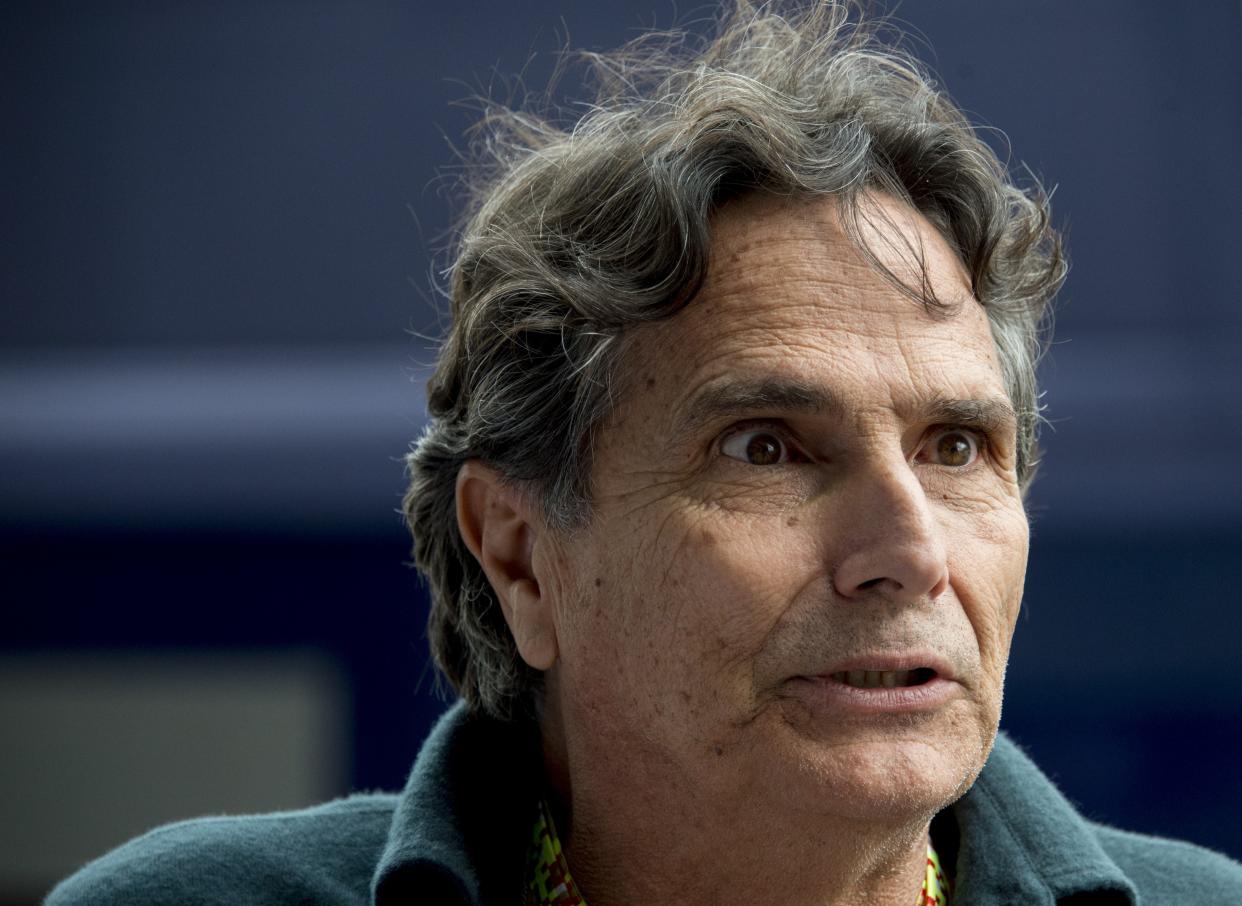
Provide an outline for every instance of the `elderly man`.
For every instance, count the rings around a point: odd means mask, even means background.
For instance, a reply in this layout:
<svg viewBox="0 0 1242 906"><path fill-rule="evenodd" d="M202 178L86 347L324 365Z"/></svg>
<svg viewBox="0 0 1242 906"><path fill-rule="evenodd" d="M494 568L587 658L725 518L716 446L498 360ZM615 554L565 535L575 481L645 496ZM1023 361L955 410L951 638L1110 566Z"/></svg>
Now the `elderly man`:
<svg viewBox="0 0 1242 906"><path fill-rule="evenodd" d="M1034 373L1041 318L1065 271L1042 197L1022 193L954 107L905 57L879 46L832 4L782 18L742 6L696 55L642 42L602 61L601 101L570 131L517 115L492 143L499 156L461 240L452 280L453 324L429 389L430 425L412 453L407 512L433 599L430 633L435 660L461 696L425 745L403 795L356 797L295 814L195 822L156 831L96 863L55 891L51 903L689 904L1242 903L1242 866L1192 846L1131 835L1086 822L997 730L1007 655L1022 597L1029 535L1022 497L1036 465L1037 396Z"/></svg>

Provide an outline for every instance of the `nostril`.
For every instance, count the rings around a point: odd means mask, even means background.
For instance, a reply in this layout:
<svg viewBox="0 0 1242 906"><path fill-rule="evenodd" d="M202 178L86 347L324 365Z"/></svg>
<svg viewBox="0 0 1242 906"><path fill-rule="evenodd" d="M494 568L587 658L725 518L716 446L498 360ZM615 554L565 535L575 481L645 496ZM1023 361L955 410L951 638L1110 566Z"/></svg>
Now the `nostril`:
<svg viewBox="0 0 1242 906"><path fill-rule="evenodd" d="M874 588L885 580L882 578L875 578L861 583L857 587L858 589L863 590Z"/></svg>

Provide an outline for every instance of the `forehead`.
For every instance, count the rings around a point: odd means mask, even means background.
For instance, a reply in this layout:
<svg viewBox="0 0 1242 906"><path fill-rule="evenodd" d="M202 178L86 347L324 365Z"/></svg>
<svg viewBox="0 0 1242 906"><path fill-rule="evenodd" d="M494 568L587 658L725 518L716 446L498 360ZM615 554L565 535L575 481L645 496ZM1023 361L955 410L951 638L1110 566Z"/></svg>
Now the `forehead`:
<svg viewBox="0 0 1242 906"><path fill-rule="evenodd" d="M696 299L675 317L641 329L634 353L649 390L664 380L657 397L688 397L712 382L740 378L789 378L855 400L861 405L915 405L914 397L1003 395L1003 384L985 311L973 298L963 266L937 231L916 211L883 196L865 196L858 220L858 238L890 273L917 292L925 283L942 306L930 308L901 290L882 273L842 225L835 199L789 200L752 195L728 204L714 219L711 261L705 283Z"/></svg>

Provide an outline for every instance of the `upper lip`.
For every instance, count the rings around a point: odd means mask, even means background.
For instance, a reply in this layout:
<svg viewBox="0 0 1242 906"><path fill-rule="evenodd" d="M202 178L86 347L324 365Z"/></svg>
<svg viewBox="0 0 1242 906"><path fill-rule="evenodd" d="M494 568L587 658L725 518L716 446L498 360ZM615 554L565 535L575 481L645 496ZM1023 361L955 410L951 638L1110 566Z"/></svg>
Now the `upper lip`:
<svg viewBox="0 0 1242 906"><path fill-rule="evenodd" d="M881 672L898 671L908 671L922 668L933 670L938 678L948 680L955 679L951 664L941 657L931 652L878 652L849 657L833 663L825 669L816 670L813 676L829 678L832 674L856 670Z"/></svg>

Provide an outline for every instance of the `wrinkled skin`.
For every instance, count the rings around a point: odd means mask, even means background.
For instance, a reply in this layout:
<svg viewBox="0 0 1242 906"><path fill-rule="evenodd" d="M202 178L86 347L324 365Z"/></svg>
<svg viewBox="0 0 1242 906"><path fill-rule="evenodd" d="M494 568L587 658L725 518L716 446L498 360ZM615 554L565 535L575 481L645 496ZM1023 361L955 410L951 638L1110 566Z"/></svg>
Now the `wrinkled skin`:
<svg viewBox="0 0 1242 906"><path fill-rule="evenodd" d="M936 400L983 400L999 411L1009 408L987 319L952 251L925 220L889 199L875 197L864 239L897 274L916 281L908 248L921 246L932 289L946 307L935 315L884 280L843 234L832 201L791 201L751 196L729 204L714 220L712 267L700 296L677 316L634 332L627 356L628 381L613 417L597 437L591 522L566 537L542 531L532 543L532 561L554 640L543 711L545 746L569 839L570 864L593 904L615 901L610 890L642 894L634 865L663 861L654 873L700 879L704 897L742 902L793 871L802 888L782 890L787 902L824 902L814 888L854 891L863 902L911 901L929 818L968 789L988 756L999 720L1004 672L1023 587L1029 533L1016 476L1012 413L980 429L943 422ZM911 649L931 653L948 665L954 685L944 705L921 713L859 715L820 704L811 681L848 659ZM720 388L784 381L825 399L823 407L777 400L741 404Z"/></svg>

